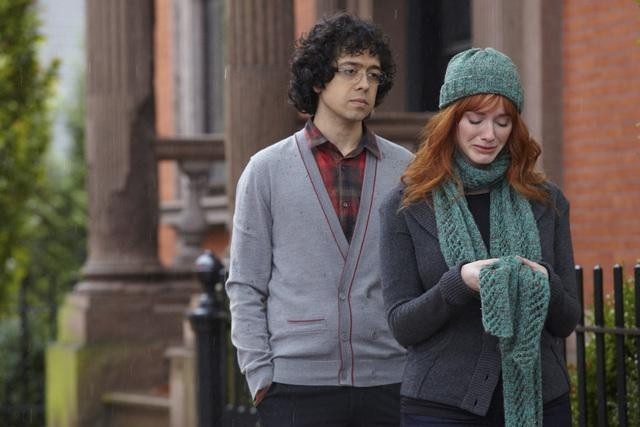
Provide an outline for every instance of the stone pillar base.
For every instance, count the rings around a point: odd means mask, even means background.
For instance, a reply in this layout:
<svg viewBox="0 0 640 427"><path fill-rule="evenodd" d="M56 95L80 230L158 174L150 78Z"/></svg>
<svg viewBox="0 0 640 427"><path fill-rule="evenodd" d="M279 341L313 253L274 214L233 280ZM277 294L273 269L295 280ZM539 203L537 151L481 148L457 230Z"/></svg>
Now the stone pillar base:
<svg viewBox="0 0 640 427"><path fill-rule="evenodd" d="M166 348L183 343L182 324L191 296L199 291L198 283L188 278L174 278L157 283L129 282L117 281L111 282L81 283L67 298L59 313L58 340L48 347L46 355L46 394L47 426L52 427L98 426L105 415L102 400L104 393L122 391L148 391L153 388L167 384L169 379L169 367L165 357Z"/></svg>

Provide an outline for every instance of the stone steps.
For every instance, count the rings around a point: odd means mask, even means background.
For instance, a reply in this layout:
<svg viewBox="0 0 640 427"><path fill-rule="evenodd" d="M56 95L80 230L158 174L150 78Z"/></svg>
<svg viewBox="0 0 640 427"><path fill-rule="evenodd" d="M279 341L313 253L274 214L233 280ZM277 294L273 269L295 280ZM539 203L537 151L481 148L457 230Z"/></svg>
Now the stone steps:
<svg viewBox="0 0 640 427"><path fill-rule="evenodd" d="M170 423L170 409L169 397L164 395L156 395L142 392L138 393L134 392L111 392L103 396L103 404L106 409L105 427L169 427Z"/></svg>

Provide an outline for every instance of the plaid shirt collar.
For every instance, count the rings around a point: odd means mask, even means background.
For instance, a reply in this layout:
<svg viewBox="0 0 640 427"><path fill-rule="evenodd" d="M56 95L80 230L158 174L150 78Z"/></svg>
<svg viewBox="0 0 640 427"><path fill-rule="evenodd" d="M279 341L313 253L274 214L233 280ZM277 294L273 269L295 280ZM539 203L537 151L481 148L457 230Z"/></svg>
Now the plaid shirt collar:
<svg viewBox="0 0 640 427"><path fill-rule="evenodd" d="M363 122L363 134L357 148L353 151L349 157L359 154L362 149L366 149L378 159L380 159L380 151L376 139L375 134L367 128ZM307 120L304 130L306 137L311 148L317 147L325 143L331 143L321 132L315 125L312 120L312 118Z"/></svg>

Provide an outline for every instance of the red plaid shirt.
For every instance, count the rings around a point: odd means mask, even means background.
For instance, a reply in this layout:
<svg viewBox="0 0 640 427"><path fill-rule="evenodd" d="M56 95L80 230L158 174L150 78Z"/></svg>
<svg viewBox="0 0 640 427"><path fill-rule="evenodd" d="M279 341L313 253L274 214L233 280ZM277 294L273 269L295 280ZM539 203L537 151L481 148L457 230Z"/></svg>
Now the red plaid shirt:
<svg viewBox="0 0 640 427"><path fill-rule="evenodd" d="M364 127L362 138L356 149L344 157L336 146L326 139L310 119L305 126L305 131L315 159L318 166L326 188L347 240L350 241L355 227L359 208L366 158L365 148L379 159L380 155L374 134Z"/></svg>

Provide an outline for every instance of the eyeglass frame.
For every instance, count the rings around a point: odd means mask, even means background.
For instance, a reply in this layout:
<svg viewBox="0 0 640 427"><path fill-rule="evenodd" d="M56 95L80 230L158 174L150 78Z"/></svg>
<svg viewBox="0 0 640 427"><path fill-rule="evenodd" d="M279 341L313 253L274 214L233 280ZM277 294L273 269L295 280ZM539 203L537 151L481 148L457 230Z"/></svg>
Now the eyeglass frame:
<svg viewBox="0 0 640 427"><path fill-rule="evenodd" d="M334 73L340 76L347 81L355 83L361 81L364 75L370 84L378 86L383 85L386 79L386 75L380 70L376 68L372 69L367 69L363 67L356 64L345 64L332 67ZM372 75L369 73L373 71L378 72L380 76L376 77ZM349 70L356 72L353 75L345 74L345 71L351 71ZM344 67L348 67L350 69L345 70Z"/></svg>

